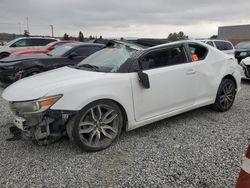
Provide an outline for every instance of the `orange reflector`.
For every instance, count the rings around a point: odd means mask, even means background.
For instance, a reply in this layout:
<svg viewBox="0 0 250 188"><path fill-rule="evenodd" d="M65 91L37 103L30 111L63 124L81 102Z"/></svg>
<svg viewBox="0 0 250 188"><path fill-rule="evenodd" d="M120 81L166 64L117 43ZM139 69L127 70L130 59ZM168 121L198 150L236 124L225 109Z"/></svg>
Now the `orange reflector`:
<svg viewBox="0 0 250 188"><path fill-rule="evenodd" d="M40 105L43 107L49 107L53 105L58 99L59 98L51 98L53 99L49 99L44 101L40 101Z"/></svg>
<svg viewBox="0 0 250 188"><path fill-rule="evenodd" d="M193 54L192 57L192 61L198 61L199 59L197 55L195 54Z"/></svg>
<svg viewBox="0 0 250 188"><path fill-rule="evenodd" d="M118 49L116 48L111 48L111 51L114 52Z"/></svg>

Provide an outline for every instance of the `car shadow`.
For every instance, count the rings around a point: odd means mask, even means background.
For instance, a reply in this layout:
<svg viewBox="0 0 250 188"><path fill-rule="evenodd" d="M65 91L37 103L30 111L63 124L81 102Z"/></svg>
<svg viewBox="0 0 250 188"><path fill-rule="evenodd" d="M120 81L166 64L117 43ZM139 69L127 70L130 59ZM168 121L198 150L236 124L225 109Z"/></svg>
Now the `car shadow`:
<svg viewBox="0 0 250 188"><path fill-rule="evenodd" d="M250 80L244 79L242 80L242 84L246 85L250 85Z"/></svg>

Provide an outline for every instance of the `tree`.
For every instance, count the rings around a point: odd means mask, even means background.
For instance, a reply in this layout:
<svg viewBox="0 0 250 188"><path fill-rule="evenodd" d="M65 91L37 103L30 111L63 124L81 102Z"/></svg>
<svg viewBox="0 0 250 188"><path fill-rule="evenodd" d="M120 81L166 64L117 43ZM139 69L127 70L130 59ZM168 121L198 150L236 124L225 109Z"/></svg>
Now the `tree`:
<svg viewBox="0 0 250 188"><path fill-rule="evenodd" d="M84 36L82 32L80 30L79 34L78 39L81 43L82 42L84 41Z"/></svg>
<svg viewBox="0 0 250 188"><path fill-rule="evenodd" d="M213 35L209 38L212 39L217 39L218 36L217 35Z"/></svg>
<svg viewBox="0 0 250 188"><path fill-rule="evenodd" d="M30 35L29 31L28 30L24 30L24 35L25 37L29 37Z"/></svg>
<svg viewBox="0 0 250 188"><path fill-rule="evenodd" d="M63 40L69 40L69 36L66 32L63 37Z"/></svg>
<svg viewBox="0 0 250 188"><path fill-rule="evenodd" d="M183 40L188 39L188 36L185 35L184 32L180 31L179 33L173 32L175 33L170 33L168 37L168 39L175 41L178 40Z"/></svg>

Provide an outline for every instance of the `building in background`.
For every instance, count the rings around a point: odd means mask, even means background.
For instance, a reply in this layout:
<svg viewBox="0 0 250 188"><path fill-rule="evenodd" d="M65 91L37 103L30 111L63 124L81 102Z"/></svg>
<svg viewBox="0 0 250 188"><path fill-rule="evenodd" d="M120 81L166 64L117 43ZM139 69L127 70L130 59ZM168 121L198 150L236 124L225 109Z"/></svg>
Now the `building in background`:
<svg viewBox="0 0 250 188"><path fill-rule="evenodd" d="M242 41L250 41L250 25L237 25L233 26L223 26L218 28L218 39L228 40L232 42L234 45Z"/></svg>

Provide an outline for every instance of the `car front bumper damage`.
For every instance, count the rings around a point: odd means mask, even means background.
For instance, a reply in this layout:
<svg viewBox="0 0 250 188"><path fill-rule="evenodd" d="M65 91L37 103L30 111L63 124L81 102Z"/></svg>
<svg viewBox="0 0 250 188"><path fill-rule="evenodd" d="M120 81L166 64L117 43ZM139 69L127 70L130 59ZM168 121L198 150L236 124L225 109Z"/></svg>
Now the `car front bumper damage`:
<svg viewBox="0 0 250 188"><path fill-rule="evenodd" d="M10 130L14 135L14 137L17 136L21 138L30 139L37 142L40 145L47 145L56 141L66 135L66 124L67 122L74 113L75 112L68 112L53 110L46 110L48 111L42 113L29 115L24 115L14 114L14 127L11 127ZM13 132L13 128L18 131L18 135Z"/></svg>

